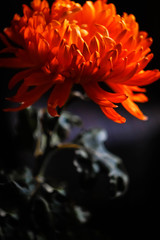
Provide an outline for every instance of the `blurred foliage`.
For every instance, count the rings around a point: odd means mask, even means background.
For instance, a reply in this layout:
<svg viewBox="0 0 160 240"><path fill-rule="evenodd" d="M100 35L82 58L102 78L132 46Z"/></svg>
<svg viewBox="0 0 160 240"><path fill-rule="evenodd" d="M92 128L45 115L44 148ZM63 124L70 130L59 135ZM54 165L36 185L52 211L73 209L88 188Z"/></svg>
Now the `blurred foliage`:
<svg viewBox="0 0 160 240"><path fill-rule="evenodd" d="M97 205L106 204L114 199L123 195L127 189L128 183L128 176L126 172L121 159L109 152L106 148L107 132L102 129L95 129L83 130L82 120L78 117L68 112L63 112L59 118L51 118L45 109L37 110L29 107L29 109L19 112L17 121L15 139L25 151L30 151L34 160L33 165L26 161L17 168L8 170L4 167L0 169L0 239L5 240L11 240L15 239L20 240L51 240L93 239L111 239L108 235L103 233L94 226L94 209ZM69 141L71 133L74 132L75 128L79 129L78 133Z"/></svg>

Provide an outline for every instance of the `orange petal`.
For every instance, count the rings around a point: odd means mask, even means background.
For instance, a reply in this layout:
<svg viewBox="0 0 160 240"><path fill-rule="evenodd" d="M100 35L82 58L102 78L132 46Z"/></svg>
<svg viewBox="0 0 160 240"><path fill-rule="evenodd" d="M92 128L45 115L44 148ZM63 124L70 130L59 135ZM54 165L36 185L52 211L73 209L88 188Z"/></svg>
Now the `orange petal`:
<svg viewBox="0 0 160 240"><path fill-rule="evenodd" d="M108 100L108 95L110 98L110 94L109 94L101 88L99 87L98 83L92 83L87 84L83 84L83 87L86 93L90 99L91 99L99 105L101 106L110 107L115 107L117 106L113 104L113 103Z"/></svg>
<svg viewBox="0 0 160 240"><path fill-rule="evenodd" d="M72 39L72 43L75 44L77 44L78 38L79 37L81 37L81 33L78 27L74 27L73 26L71 35Z"/></svg>
<svg viewBox="0 0 160 240"><path fill-rule="evenodd" d="M123 70L125 71L119 72L115 70L116 71L114 71L110 74L108 79L107 80L107 81L115 83L121 83L126 84L126 83L130 78L134 76L135 72L136 73L139 66L139 63L136 63L130 66L126 67L127 68Z"/></svg>
<svg viewBox="0 0 160 240"><path fill-rule="evenodd" d="M45 0L43 0L41 3L41 10L43 10L45 8L49 8L49 5L47 1Z"/></svg>
<svg viewBox="0 0 160 240"><path fill-rule="evenodd" d="M125 28L123 31L119 33L115 40L116 40L117 44L118 43L123 39L127 32L127 30Z"/></svg>
<svg viewBox="0 0 160 240"><path fill-rule="evenodd" d="M131 99L135 102L139 102L143 103L148 101L148 97L144 94L141 93L137 94L133 94L131 97Z"/></svg>
<svg viewBox="0 0 160 240"><path fill-rule="evenodd" d="M71 34L71 29L70 25L68 25L64 34L63 38L69 43L70 38Z"/></svg>
<svg viewBox="0 0 160 240"><path fill-rule="evenodd" d="M48 54L49 50L49 46L50 48L49 44L45 39L39 38L38 47L38 51L41 58L43 58L47 55L45 54Z"/></svg>
<svg viewBox="0 0 160 240"><path fill-rule="evenodd" d="M136 85L139 86L144 86L152 83L160 78L160 74L159 70L150 70L144 71L142 70L133 77L124 83L127 85L136 86Z"/></svg>
<svg viewBox="0 0 160 240"><path fill-rule="evenodd" d="M126 119L119 114L112 108L101 106L100 107L101 109L106 116L110 119L117 123L125 123L126 121Z"/></svg>
<svg viewBox="0 0 160 240"><path fill-rule="evenodd" d="M114 93L106 92L106 96L108 100L114 103L120 103L127 99L127 96L124 94L118 93Z"/></svg>
<svg viewBox="0 0 160 240"><path fill-rule="evenodd" d="M140 64L138 68L138 71L140 71L144 69L152 59L154 55L152 53L147 56L143 57L141 61L138 63Z"/></svg>
<svg viewBox="0 0 160 240"><path fill-rule="evenodd" d="M93 39L92 37L89 45L90 52L92 53L97 51L98 53L99 49L99 42L96 36L93 36Z"/></svg>
<svg viewBox="0 0 160 240"><path fill-rule="evenodd" d="M23 12L24 16L28 18L31 17L32 12L30 8L25 4L22 4L23 10Z"/></svg>
<svg viewBox="0 0 160 240"><path fill-rule="evenodd" d="M88 46L86 42L84 42L83 45L83 56L85 57L86 61L88 61L90 57L90 51Z"/></svg>
<svg viewBox="0 0 160 240"><path fill-rule="evenodd" d="M85 22L90 22L94 19L95 13L95 9L93 3L94 2L88 1L83 5L83 18Z"/></svg>
<svg viewBox="0 0 160 240"><path fill-rule="evenodd" d="M139 119L142 120L146 120L148 119L147 116L144 115L137 105L138 104L136 104L129 98L123 102L122 103L123 107L134 116Z"/></svg>
<svg viewBox="0 0 160 240"><path fill-rule="evenodd" d="M40 8L41 4L41 0L34 0L31 2L31 6L34 10L38 10Z"/></svg>
<svg viewBox="0 0 160 240"><path fill-rule="evenodd" d="M130 86L130 89L135 92L146 92L146 89L141 87L135 86Z"/></svg>

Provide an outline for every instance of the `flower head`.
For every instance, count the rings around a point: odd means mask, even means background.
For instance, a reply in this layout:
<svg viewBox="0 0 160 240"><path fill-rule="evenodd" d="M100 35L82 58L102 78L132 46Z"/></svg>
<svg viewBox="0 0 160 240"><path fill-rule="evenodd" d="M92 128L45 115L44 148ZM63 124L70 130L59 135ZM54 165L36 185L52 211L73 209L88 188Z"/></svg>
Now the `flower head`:
<svg viewBox="0 0 160 240"><path fill-rule="evenodd" d="M134 15L125 13L121 16L117 14L114 4L107 4L107 1L99 0L94 2L88 1L82 6L78 3L68 0L56 0L50 8L47 0L33 0L30 7L23 5L23 16L15 14L9 28L4 29L4 35L1 34L1 38L6 45L5 49L1 50L1 53L13 53L15 57L4 58L0 57L0 67L9 67L23 69L14 75L9 84L9 88L13 88L17 83L22 82L15 96L11 97L10 100L21 104L17 108L7 109L13 111L23 109L31 105L39 99L44 93L53 88L48 100L48 112L53 116L57 116L57 107L62 107L68 99L73 85L78 83L82 86L89 98L98 104L106 116L116 122L121 123L125 122L125 118L120 115L115 111L116 103L121 103L131 114L140 119L145 120L146 118L141 111L135 102L146 102L147 98L144 93L145 89L141 87L157 80L160 76L159 70L143 70L153 57L150 48L152 40L145 31L139 31L139 26L135 19ZM100 82L102 82L111 89L114 93L108 92L100 87Z"/></svg>

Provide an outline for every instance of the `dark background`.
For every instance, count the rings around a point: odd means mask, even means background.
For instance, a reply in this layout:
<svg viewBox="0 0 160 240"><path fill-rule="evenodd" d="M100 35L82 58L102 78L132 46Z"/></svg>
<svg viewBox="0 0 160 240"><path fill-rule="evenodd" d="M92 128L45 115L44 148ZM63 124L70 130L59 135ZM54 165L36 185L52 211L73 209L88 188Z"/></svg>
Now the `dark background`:
<svg viewBox="0 0 160 240"><path fill-rule="evenodd" d="M96 216L102 218L108 216L110 217L110 226L113 231L115 236L121 236L121 232L125 232L129 238L143 239L144 235L150 235L151 240L159 230L156 226L159 208L159 187L160 183L159 179L160 143L160 98L159 93L160 88L159 81L147 87L147 95L150 99L148 103L140 104L141 109L150 118L145 122L141 121L131 116L124 110L120 108L120 113L124 115L127 119L126 124L121 125L113 122L106 118L96 105L92 103L83 103L80 101L72 106L73 111L83 117L86 128L95 127L100 127L105 128L108 132L108 140L105 144L111 152L122 158L128 172L130 179L130 184L127 193L121 198L113 201L109 207L103 205L103 215L101 211L101 216ZM154 40L151 49L155 56L151 63L146 67L149 69L160 68L160 24L159 3L157 0L147 1L143 0L125 1L113 0L119 14L125 12L134 14L140 26L140 30L147 31ZM17 150L12 140L12 126L14 126L14 114L4 113L1 111L1 122L0 126L1 146L2 159L10 159L5 161L13 166L15 161L13 152ZM2 1L0 7L0 31L2 32L4 27L9 26L14 12L21 13L21 4L30 2L26 0L15 0L13 1ZM4 98L9 95L7 86L10 78L13 76L15 70L1 69L0 82L1 80L0 97L1 109L6 105ZM0 43L1 49L4 45ZM127 234L129 229L129 236ZM81 3L84 1L78 1ZM105 221L102 223L105 225Z"/></svg>

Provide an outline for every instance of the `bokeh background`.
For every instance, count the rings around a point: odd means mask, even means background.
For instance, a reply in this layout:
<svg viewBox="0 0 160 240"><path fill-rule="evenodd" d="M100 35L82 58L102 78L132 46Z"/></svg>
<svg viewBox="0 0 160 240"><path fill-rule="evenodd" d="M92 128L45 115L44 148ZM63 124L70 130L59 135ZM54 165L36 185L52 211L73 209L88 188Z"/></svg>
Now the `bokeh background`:
<svg viewBox="0 0 160 240"><path fill-rule="evenodd" d="M113 153L119 156L123 161L128 172L130 180L129 188L126 194L121 198L113 200L109 205L102 204L100 212L100 206L97 206L97 224L104 227L107 221L108 226L115 237L121 236L122 231L128 238L144 239L144 235L150 235L152 240L158 230L156 225L157 221L159 206L159 199L160 179L159 175L160 147L160 82L158 81L147 87L147 95L150 99L148 103L140 104L142 111L149 117L148 121L143 122L131 116L124 110L120 108L119 112L127 118L127 122L123 125L115 123L106 118L96 105L90 102L84 103L82 101L72 104L72 108L73 112L83 117L84 123L86 128L97 127L101 127L106 129L108 133L108 139L106 143L107 148ZM128 1L122 0L113 0L108 2L113 2L116 6L118 14L125 12L134 14L140 26L140 30L147 31L154 41L151 47L155 57L147 67L149 69L160 68L160 25L159 2L156 0L149 1L141 0ZM2 112L2 108L6 105L4 98L10 95L7 85L16 70L0 69L0 79L1 83L0 90L1 117L0 132L1 141L0 148L1 160L6 165L13 166L18 163L14 156L18 148L14 143L13 139L13 135L15 120L15 115L11 113L6 113ZM7 1L1 1L0 8L0 31L2 32L5 27L10 25L10 22L15 12L22 13L21 5L24 3L28 4L30 0L19 0ZM4 45L0 43L0 49ZM78 1L82 3L85 1Z"/></svg>

